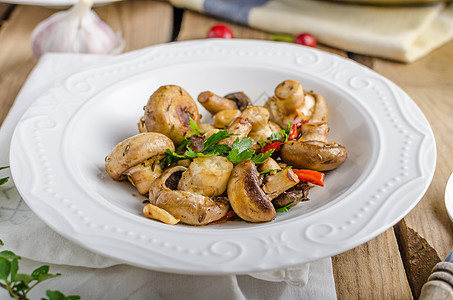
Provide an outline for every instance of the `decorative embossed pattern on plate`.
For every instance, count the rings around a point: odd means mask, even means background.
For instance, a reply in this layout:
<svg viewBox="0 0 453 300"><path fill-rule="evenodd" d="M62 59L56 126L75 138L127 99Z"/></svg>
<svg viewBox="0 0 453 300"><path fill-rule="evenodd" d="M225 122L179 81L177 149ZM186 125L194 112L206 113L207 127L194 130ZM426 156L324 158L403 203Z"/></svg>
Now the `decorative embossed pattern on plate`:
<svg viewBox="0 0 453 300"><path fill-rule="evenodd" d="M236 40L204 40L160 45L118 56L108 63L71 75L60 85L41 95L23 116L14 133L11 148L11 171L19 191L30 208L50 226L65 237L91 250L146 268L189 274L217 274L246 273L286 267L341 253L369 240L390 227L408 213L423 196L433 176L436 154L436 146L430 126L417 106L400 88L378 74L352 61L314 49L297 45L262 41ZM258 103L265 101L278 83L286 79L299 80L304 88L323 94L329 105L330 138L344 144L348 150L348 160L339 168L326 174L325 188L315 188L310 191L310 201L299 204L286 213L279 214L273 222L262 224L235 222L204 227L170 226L147 219L141 214L142 199L128 183L113 182L104 171L104 157L118 141L137 133L136 123L143 113L142 108L151 93L163 84L177 84L183 87L195 98L201 91L210 90L219 94L242 90ZM29 175L22 174L20 165L30 165ZM210 115L201 107L200 113L206 118Z"/></svg>

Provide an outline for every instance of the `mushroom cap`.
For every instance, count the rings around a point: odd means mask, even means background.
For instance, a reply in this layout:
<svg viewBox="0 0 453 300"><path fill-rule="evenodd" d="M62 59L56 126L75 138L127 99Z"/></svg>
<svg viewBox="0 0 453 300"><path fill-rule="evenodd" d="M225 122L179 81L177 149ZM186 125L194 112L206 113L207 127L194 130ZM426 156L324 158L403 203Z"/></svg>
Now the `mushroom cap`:
<svg viewBox="0 0 453 300"><path fill-rule="evenodd" d="M249 160L246 160L239 163L234 167L229 180L227 188L228 197L230 201L231 206L238 216L247 221L252 222L267 222L273 220L276 216L276 212L274 207L268 196L264 192L259 185L258 174L257 168L253 162Z"/></svg>
<svg viewBox="0 0 453 300"><path fill-rule="evenodd" d="M193 99L182 87L175 85L166 85L158 88L150 97L145 107L144 118L145 124L148 131L163 133L171 139L174 143L179 144L190 132L190 118L192 118L198 125L200 116L196 102Z"/></svg>
<svg viewBox="0 0 453 300"><path fill-rule="evenodd" d="M280 149L280 154L282 161L297 168L309 169L319 171L327 171L335 169L345 161L347 157L347 153L345 147L335 143L328 143L328 144L316 142L304 142L292 140L284 144Z"/></svg>
<svg viewBox="0 0 453 300"><path fill-rule="evenodd" d="M209 223L220 219L228 212L229 206L228 201L216 201L212 198L191 192L176 190L165 190L160 193L155 205L165 210L185 224L192 225L205 225Z"/></svg>
<svg viewBox="0 0 453 300"><path fill-rule="evenodd" d="M194 159L187 169L182 175L178 185L178 189L188 191L210 197L215 196L219 196L225 192L230 174L233 168L233 162L222 156L212 156L208 157L198 157Z"/></svg>
<svg viewBox="0 0 453 300"><path fill-rule="evenodd" d="M139 164L156 155L163 155L166 149L175 150L175 147L173 143L169 138L162 134L153 132L147 132L145 133L141 133L128 138L117 144L107 156L105 159L105 168L107 172L113 179L118 180L125 179L124 173L129 169Z"/></svg>

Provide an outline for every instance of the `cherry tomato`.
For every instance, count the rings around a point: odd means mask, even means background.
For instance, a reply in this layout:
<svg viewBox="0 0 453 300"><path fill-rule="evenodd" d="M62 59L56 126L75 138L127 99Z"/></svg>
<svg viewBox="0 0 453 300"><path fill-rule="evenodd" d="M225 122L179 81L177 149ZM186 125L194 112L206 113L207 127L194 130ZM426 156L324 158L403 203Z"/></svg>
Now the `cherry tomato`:
<svg viewBox="0 0 453 300"><path fill-rule="evenodd" d="M301 33L294 39L294 43L303 45L311 47L316 47L317 43L317 42L316 38L312 35L308 33Z"/></svg>
<svg viewBox="0 0 453 300"><path fill-rule="evenodd" d="M234 38L233 32L232 31L229 26L228 26L224 24L215 24L217 25L213 25L208 32L207 37L208 38Z"/></svg>

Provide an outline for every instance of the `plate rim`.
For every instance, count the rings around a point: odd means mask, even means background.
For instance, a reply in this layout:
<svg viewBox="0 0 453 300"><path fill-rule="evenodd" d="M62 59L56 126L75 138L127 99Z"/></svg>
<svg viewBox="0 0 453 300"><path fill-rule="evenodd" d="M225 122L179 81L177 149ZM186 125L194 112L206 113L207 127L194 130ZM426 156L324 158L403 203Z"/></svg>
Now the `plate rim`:
<svg viewBox="0 0 453 300"><path fill-rule="evenodd" d="M150 52L158 53L159 51L170 47L179 48L179 50L184 51L198 45L213 47L233 45L233 46L243 43L243 44L260 46L267 45L279 45L275 48L284 48L286 47L292 51L296 51L297 48L289 45L266 41L237 40L233 41L214 40L212 41L199 41L179 42L155 46L127 55L125 60L133 59L138 57L138 60L143 59L142 54L146 54ZM178 273L193 274L220 274L247 273L255 271L263 271L263 269L254 269L249 266L249 269L242 269L237 272L230 269L226 271L220 270L204 269L190 270L190 268L183 269L167 268L158 267L158 270ZM367 70L367 75L371 74L378 77L391 86L397 90L402 92L399 88L387 79L373 71L368 69L354 62L330 53L324 52L318 49L309 49L305 47L301 49L307 53L315 53L318 55L332 58L336 62L340 61L340 67L342 62L346 62L362 69ZM340 248L335 251L325 252L323 257L325 257L340 253L361 244L361 243L365 242L364 239L369 240L370 235L374 237L388 228L381 228L368 234L368 236ZM432 149L434 156L434 160L431 164L434 162L434 169L432 166L428 166L428 172L423 191L416 201L414 201L402 213L406 214L416 205L426 191L432 179L435 166L436 150L436 146L434 142L434 149ZM11 170L13 178L20 177L15 171L18 170L13 166L16 161L14 151L10 151L11 155ZM428 138L434 140L434 137L431 128L425 119L426 124L428 132ZM152 267L139 264L136 263L138 262L126 260L127 263L143 267L152 268ZM409 100L409 105L412 106L419 110L418 106L403 92L403 93ZM286 267L294 265L294 262L280 264L278 267ZM91 71L82 71L67 77L70 79L79 74ZM81 245L99 253L99 249L90 247L87 245ZM60 230L53 224L52 228L61 234ZM272 267L267 267L267 270L276 269L277 265ZM13 136L13 140L17 139L16 134L17 127ZM94 70L101 68L103 64L100 64L100 67L95 67L91 69ZM88 102L95 95L85 100L84 103ZM102 92L108 88L102 88L97 92ZM21 194L25 192L18 187L18 189ZM80 240L72 240L76 242L80 244ZM118 64L121 65L121 58ZM21 122L19 122L18 127L19 129ZM14 147L12 142L10 147ZM26 116L28 111L29 110L23 115ZM391 220L396 223L397 220ZM100 252L104 255L107 253ZM63 232L63 236L67 236ZM113 256L117 259L119 257ZM315 258L322 258L319 256ZM29 206L30 204L26 201Z"/></svg>

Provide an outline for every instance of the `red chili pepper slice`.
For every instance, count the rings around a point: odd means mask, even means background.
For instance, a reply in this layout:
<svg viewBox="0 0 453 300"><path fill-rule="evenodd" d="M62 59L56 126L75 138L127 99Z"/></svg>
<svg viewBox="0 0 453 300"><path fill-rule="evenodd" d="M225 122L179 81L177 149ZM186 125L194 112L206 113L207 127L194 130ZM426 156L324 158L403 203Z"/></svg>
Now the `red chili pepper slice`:
<svg viewBox="0 0 453 300"><path fill-rule="evenodd" d="M291 127L290 131L288 135L288 140L294 139L297 138L298 134L298 128L299 128L304 124L309 122L309 120L305 120L305 121L298 122L291 125Z"/></svg>
<svg viewBox="0 0 453 300"><path fill-rule="evenodd" d="M310 182L312 183L323 187L324 185L324 173L316 171L304 169L292 169L294 172L298 177L300 181Z"/></svg>
<svg viewBox="0 0 453 300"><path fill-rule="evenodd" d="M277 150L281 149L279 148L285 143L278 141L274 141L272 142L267 144L263 147L261 152L264 153L265 153L273 149Z"/></svg>

